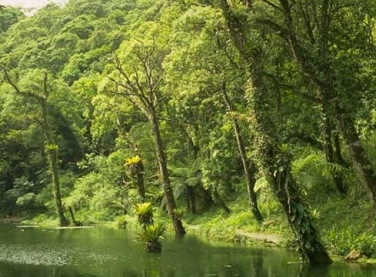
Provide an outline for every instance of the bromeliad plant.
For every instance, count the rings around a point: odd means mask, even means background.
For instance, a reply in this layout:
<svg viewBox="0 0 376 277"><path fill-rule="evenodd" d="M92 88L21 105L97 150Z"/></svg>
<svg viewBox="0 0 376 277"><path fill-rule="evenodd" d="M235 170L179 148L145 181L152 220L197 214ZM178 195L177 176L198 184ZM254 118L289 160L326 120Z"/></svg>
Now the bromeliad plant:
<svg viewBox="0 0 376 277"><path fill-rule="evenodd" d="M136 205L135 209L138 217L138 221L141 226L144 231L146 227L153 224L154 222L154 218L153 211L154 213L154 208L151 203L147 202L146 203L136 204Z"/></svg>
<svg viewBox="0 0 376 277"><path fill-rule="evenodd" d="M161 239L163 239L163 234L164 234L166 230L165 226L162 225L158 223L157 223L146 226L139 235L140 239L144 241L146 245L145 251L151 253L160 253L162 249L162 246Z"/></svg>
<svg viewBox="0 0 376 277"><path fill-rule="evenodd" d="M166 228L164 226L154 222L154 214L153 216L154 209L151 203L142 203L136 205L135 209L138 217L138 221L142 228L142 230L138 237L145 242L146 246L146 252L155 253L161 253L162 244L160 240L164 237L161 236L165 233Z"/></svg>

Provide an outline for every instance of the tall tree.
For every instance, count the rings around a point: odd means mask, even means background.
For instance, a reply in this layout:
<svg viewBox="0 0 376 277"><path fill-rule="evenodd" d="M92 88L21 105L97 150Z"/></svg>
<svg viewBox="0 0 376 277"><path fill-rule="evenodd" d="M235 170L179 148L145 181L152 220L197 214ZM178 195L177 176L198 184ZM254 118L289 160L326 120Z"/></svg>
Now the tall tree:
<svg viewBox="0 0 376 277"><path fill-rule="evenodd" d="M331 263L331 260L320 238L310 213L309 208L305 202L297 184L291 173L291 156L288 152L288 148L276 132L276 128L273 108L275 99L275 95L268 87L265 81L265 51L263 47L263 33L258 30L251 29L247 22L249 17L254 11L251 5L253 1L247 1L241 5L241 8L234 6L231 7L226 0L221 0L220 4L226 18L231 35L236 46L248 66L249 82L252 105L252 110L254 121L254 126L258 134L258 148L260 163L265 175L284 211L297 240L302 258L312 263ZM249 40L252 34L253 40Z"/></svg>
<svg viewBox="0 0 376 277"><path fill-rule="evenodd" d="M39 74L43 76L32 76L30 77L39 80L32 85L30 83L31 90L23 90L11 77L7 70L3 67L5 80L14 90L15 93L25 97L36 102L39 107L41 114L39 121L46 139L46 144L45 148L49 161L50 172L52 176L53 194L55 200L55 204L60 226L67 226L68 222L64 214L64 211L61 199L60 184L58 161L58 147L55 141L53 132L50 125L49 112L49 105L48 101L50 94L50 88L48 81L48 73L39 71L32 72L32 74ZM41 80L41 84L37 82ZM38 87L34 87L35 83ZM32 90L36 88L36 91Z"/></svg>
<svg viewBox="0 0 376 277"><path fill-rule="evenodd" d="M173 223L174 229L177 234L184 234L185 232L181 219L176 213L176 204L167 167L167 159L160 127L161 106L166 102L168 95L161 91L161 84L163 81L163 70L161 66L167 50L159 47L154 36L162 35L158 25L155 23L147 23L138 31L146 30L150 28L143 39L134 39L123 43L123 48L120 49L119 56L115 56L115 72L116 78L110 77L115 85L115 93L124 95L129 101L143 113L150 123L155 145L156 156L163 188L166 199L168 213L171 217Z"/></svg>
<svg viewBox="0 0 376 277"><path fill-rule="evenodd" d="M256 176L256 165L247 156L246 150L243 138L238 121L234 116L232 119L238 149L241 159L246 181L247 187L248 197L248 201L251 208L252 213L256 220L262 224L263 218L259 209L257 199L257 195L255 191ZM226 90L226 84L225 81L222 85L221 91L223 95L224 100L227 106L230 113L234 112L234 109L231 100L230 100Z"/></svg>
<svg viewBox="0 0 376 277"><path fill-rule="evenodd" d="M341 162L341 157L334 155L332 141L335 137L334 124L342 138L347 148L352 167L357 175L360 183L364 188L372 204L373 213L376 213L376 176L356 128L357 113L363 108L363 101L372 90L370 79L369 58L375 55L372 34L372 1L362 0L350 0L345 2L336 0L310 1L300 1L280 0L276 4L266 1L262 1L270 12L259 18L258 22L268 27L285 41L289 48L294 59L304 75L317 87L317 100L320 106L322 113L324 149L329 162ZM339 191L345 192L340 180L337 177L336 182ZM348 39L343 39L344 35Z"/></svg>
<svg viewBox="0 0 376 277"><path fill-rule="evenodd" d="M181 17L175 21L173 33L172 51L164 65L167 71L168 87L179 87L178 91L173 98L181 105L183 98L191 99L200 98L202 102L211 103L215 108L216 114L211 117L211 124L213 129L218 130L222 124L230 119L233 127L233 134L230 130L231 138L237 142L233 150L238 149L238 155L234 154L234 159L240 160L248 194L248 200L253 216L258 222L262 222L262 216L258 206L256 193L254 189L257 171L255 165L249 157L246 148L249 146L243 136L241 125L234 114L241 113L245 105L241 103L241 84L244 80L244 74L236 49L228 43L229 37L226 31L226 25L219 10L212 7L198 7L194 6L186 10ZM197 107L186 106L194 116L193 121L197 122L198 114ZM231 168L225 160L224 155L221 155L215 163L222 163L227 164L226 168ZM211 138L202 134L201 143ZM185 123L190 119L185 117ZM210 148L202 145L201 148ZM224 149L224 145L219 146ZM220 174L224 174L223 170Z"/></svg>

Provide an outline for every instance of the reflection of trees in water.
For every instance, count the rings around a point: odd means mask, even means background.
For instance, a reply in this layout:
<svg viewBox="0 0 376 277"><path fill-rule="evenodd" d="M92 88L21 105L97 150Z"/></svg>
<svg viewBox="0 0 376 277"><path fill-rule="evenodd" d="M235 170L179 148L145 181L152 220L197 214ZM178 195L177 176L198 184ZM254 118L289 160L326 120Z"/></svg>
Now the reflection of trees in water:
<svg viewBox="0 0 376 277"><path fill-rule="evenodd" d="M13 277L23 277L27 276L34 277L42 277L40 276L47 277L61 277L65 276L84 277L100 277L92 274L83 273L72 269L68 269L60 266L52 266L30 265L19 264L5 263L0 263L0 276Z"/></svg>
<svg viewBox="0 0 376 277"><path fill-rule="evenodd" d="M175 277L175 271L171 270L167 270L162 272L160 270L156 269L150 269L152 270L146 269L148 270L144 270L142 274L142 277Z"/></svg>
<svg viewBox="0 0 376 277"><path fill-rule="evenodd" d="M247 254L249 258L246 264L243 260L239 261L237 258L228 261L228 264L224 264L221 268L216 268L215 272L206 272L206 276L230 277L239 276L265 277L270 275L267 275L267 271L268 265L264 263L265 252L261 249L249 249L244 252L245 248L242 248L237 255L242 256L243 254Z"/></svg>
<svg viewBox="0 0 376 277"><path fill-rule="evenodd" d="M52 277L60 277L61 275L61 268L57 268L55 266L52 270Z"/></svg>
<svg viewBox="0 0 376 277"><path fill-rule="evenodd" d="M127 269L118 270L120 275L117 276L128 277L137 277L144 276L142 273L142 275L138 272L130 271ZM109 275L107 276L111 276L113 275Z"/></svg>
<svg viewBox="0 0 376 277"><path fill-rule="evenodd" d="M99 277L98 275L94 274L83 273L72 269L67 270L69 269L63 267L57 266L50 268L44 268L43 272L42 269L39 274L40 275L33 275L35 274L27 275L28 274L22 275L12 275L8 277L10 277L15 276L13 277L24 276L36 276L61 277L65 276L64 277L70 276L68 277ZM48 272L52 272L52 275L46 274Z"/></svg>
<svg viewBox="0 0 376 277"><path fill-rule="evenodd" d="M256 255L255 255L253 260L254 270L254 276L267 276L264 274L263 265L264 261L263 256L263 251L259 251L261 252Z"/></svg>
<svg viewBox="0 0 376 277"><path fill-rule="evenodd" d="M327 267L323 267L304 265L299 262L298 256L280 249L237 247L228 247L228 245L205 243L192 235L184 237L166 236L164 252L160 255L145 254L136 243L122 230L121 233L112 230L102 229L96 229L75 231L63 230L47 230L37 229L21 231L16 229L12 232L2 232L6 235L10 234L14 237L6 237L11 243L0 240L0 258L4 256L4 260L0 261L0 277L186 277L190 276L223 277L282 277L286 276L299 277L376 277L376 265L369 265L354 263L337 262ZM24 264L26 258L34 263ZM17 259L9 259L14 255Z"/></svg>
<svg viewBox="0 0 376 277"><path fill-rule="evenodd" d="M160 271L158 270L147 270L143 271L142 277L161 277Z"/></svg>
<svg viewBox="0 0 376 277"><path fill-rule="evenodd" d="M308 276L308 275L310 271L311 266L307 264L301 264L300 267L299 275L296 277L301 277Z"/></svg>
<svg viewBox="0 0 376 277"><path fill-rule="evenodd" d="M253 255L252 255L248 265L246 266L240 264L233 267L236 269L236 270L233 275L226 275L226 277L235 276L252 276L263 277L268 276L267 274L267 270L264 269L264 252L261 248L257 250L253 250Z"/></svg>
<svg viewBox="0 0 376 277"><path fill-rule="evenodd" d="M376 265L368 264L351 263L341 262L337 262L327 266L321 266L305 264L300 264L300 271L298 277L358 277L362 276L371 277L376 277Z"/></svg>

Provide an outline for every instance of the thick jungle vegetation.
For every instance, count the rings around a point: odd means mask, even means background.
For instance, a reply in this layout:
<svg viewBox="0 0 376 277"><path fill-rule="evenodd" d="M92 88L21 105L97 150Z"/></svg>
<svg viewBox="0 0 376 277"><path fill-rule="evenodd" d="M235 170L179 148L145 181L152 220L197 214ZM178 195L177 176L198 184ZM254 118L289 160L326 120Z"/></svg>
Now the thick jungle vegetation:
<svg viewBox="0 0 376 277"><path fill-rule="evenodd" d="M0 212L3 217L34 217L37 221L57 217L59 226L115 220L133 212L136 204L150 202L167 216L176 234L185 234L187 225L210 220L213 215L223 218L239 215L230 225L235 229L250 224L265 232L288 226L293 240L303 259L313 263L331 263L327 250L341 254L357 249L366 257L376 253L375 233L376 199L376 112L375 107L376 73L375 30L376 2L372 0L128 0L71 0L64 6L49 4L31 16L25 16L20 9L3 6L0 12L0 60L1 72L0 95Z"/></svg>

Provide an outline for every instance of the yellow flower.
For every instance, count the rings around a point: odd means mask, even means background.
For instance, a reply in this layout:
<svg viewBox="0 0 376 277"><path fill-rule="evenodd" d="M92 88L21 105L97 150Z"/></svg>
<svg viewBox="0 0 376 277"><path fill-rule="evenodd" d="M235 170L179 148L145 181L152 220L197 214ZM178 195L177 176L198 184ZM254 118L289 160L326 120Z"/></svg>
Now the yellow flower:
<svg viewBox="0 0 376 277"><path fill-rule="evenodd" d="M136 155L136 156L129 158L125 159L125 166L129 166L130 165L139 163L141 160L140 156Z"/></svg>

